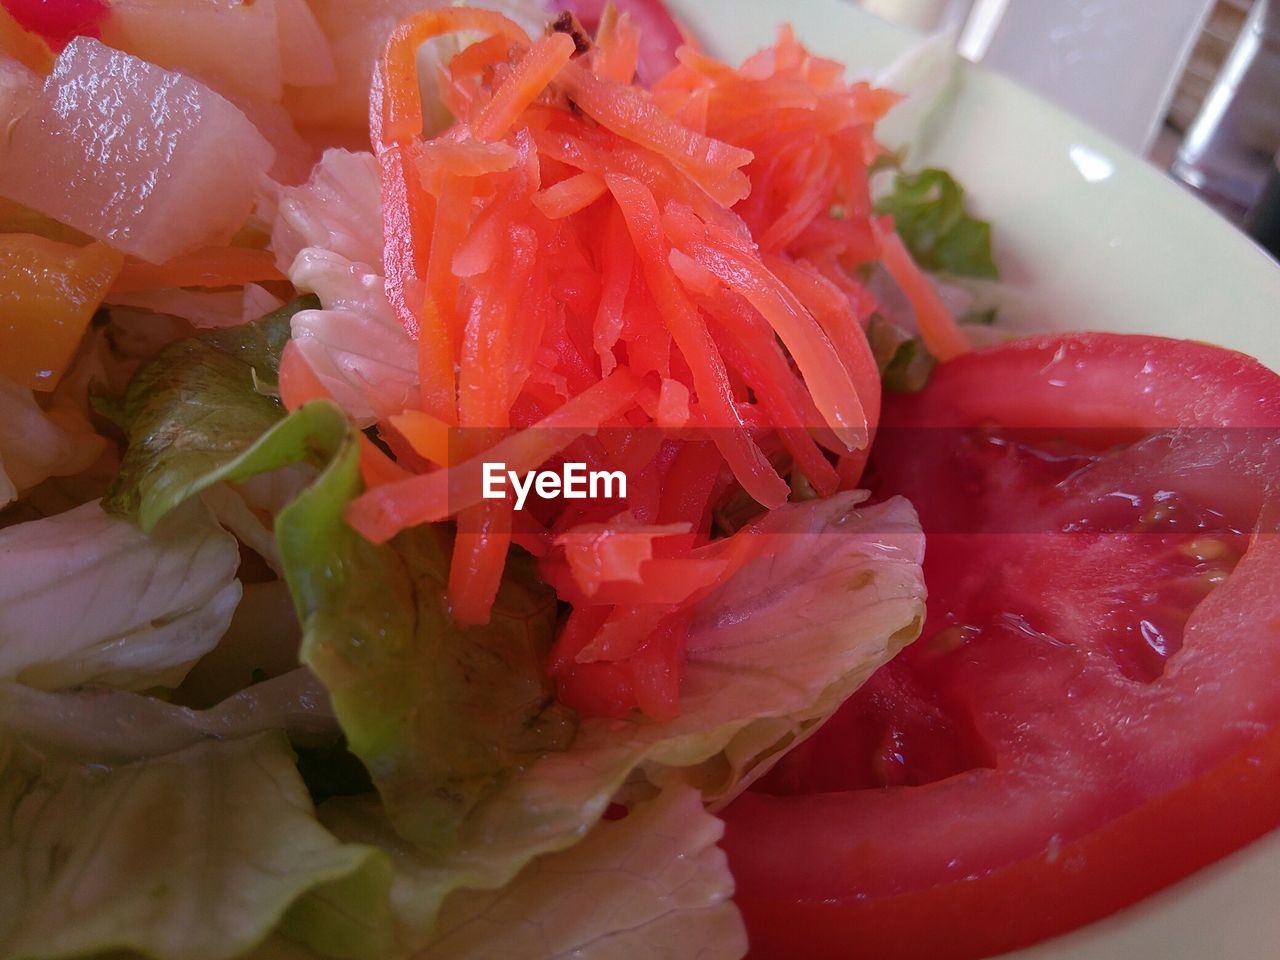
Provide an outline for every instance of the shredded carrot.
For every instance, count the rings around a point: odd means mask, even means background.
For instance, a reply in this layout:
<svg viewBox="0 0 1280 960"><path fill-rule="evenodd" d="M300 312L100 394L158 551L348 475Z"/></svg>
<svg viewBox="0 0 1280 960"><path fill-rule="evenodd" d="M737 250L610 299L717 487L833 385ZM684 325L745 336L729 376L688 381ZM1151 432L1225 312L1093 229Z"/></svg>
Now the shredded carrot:
<svg viewBox="0 0 1280 960"><path fill-rule="evenodd" d="M639 58L640 33L633 24L628 13L619 14L614 4L608 4L601 18L597 34L593 65L595 73L601 78L625 84L630 84L635 75Z"/></svg>
<svg viewBox="0 0 1280 960"><path fill-rule="evenodd" d="M561 699L586 714L620 716L637 708L656 718L675 714L692 603L769 546L749 535L713 551L713 524L726 506L752 499L761 508L778 507L794 492L784 477L801 474L821 496L858 481L879 416L881 381L862 326L880 306L850 271L881 262L908 295L927 345L945 359L964 348L957 329L888 223L873 218L868 167L881 153L873 128L898 97L844 76L840 64L813 56L786 30L773 46L734 68L688 46L677 53L677 66L647 89L633 83L641 38L629 17L607 8L593 47L581 53L572 37L556 31L534 40L499 14L455 6L417 14L394 33L377 68L371 104L371 139L381 167L388 298L417 345L421 392L417 407L384 418L381 428L398 464L370 443L362 470L367 488L347 509L351 526L376 543L420 523L456 523L448 589L453 616L466 624L487 620L510 548L533 552L543 577L572 608L551 664ZM487 463L518 475L569 462L627 478L625 501L531 497L522 508L484 496ZM423 138L413 53L424 39L458 29L486 35L437 71L443 96L458 122L434 140ZM306 390L286 355L290 394Z"/></svg>
<svg viewBox="0 0 1280 960"><path fill-rule="evenodd" d="M752 159L749 152L687 129L661 112L647 96L633 87L601 81L583 68L571 63L561 71L558 83L581 109L607 129L672 161L717 200L727 205L742 199L750 190L749 180L739 168Z"/></svg>
<svg viewBox="0 0 1280 960"><path fill-rule="evenodd" d="M632 404L640 382L624 367L566 403L532 428L508 436L480 456L474 457L452 468L410 477L369 491L353 502L348 511L348 522L373 542L383 542L401 530L420 524L441 521L481 502L484 462L503 462L510 471L525 472L535 470L583 434L594 430Z"/></svg>
<svg viewBox="0 0 1280 960"><path fill-rule="evenodd" d="M375 75L371 114L371 131L377 146L410 141L421 133L423 120L416 74L416 55L418 47L428 40L445 34L471 30L504 36L518 46L529 47L529 37L518 24L497 12L469 7L444 7L415 14L398 26L389 37L379 69Z"/></svg>
<svg viewBox="0 0 1280 960"><path fill-rule="evenodd" d="M292 411L309 401L317 399L331 399L331 394L321 381L303 355L296 341L290 339L285 345L281 358L278 376L280 398L286 409Z"/></svg>
<svg viewBox="0 0 1280 960"><path fill-rule="evenodd" d="M396 461L392 459L366 435L362 433L359 435L360 451L360 468L363 481L366 486L378 486L400 481L408 476L408 472Z"/></svg>
<svg viewBox="0 0 1280 960"><path fill-rule="evenodd" d="M182 287L213 287L238 286L248 283L282 281L287 279L276 266L273 254L267 250L227 246L206 248L181 255L160 264L153 264L128 256L111 289L112 294Z"/></svg>
<svg viewBox="0 0 1280 960"><path fill-rule="evenodd" d="M927 348L941 361L950 360L972 349L955 320L928 279L914 262L900 237L891 228L877 222L874 228L882 246L884 266L911 303L921 335Z"/></svg>
<svg viewBox="0 0 1280 960"><path fill-rule="evenodd" d="M421 410L407 410L388 419L390 423L406 440L417 454L436 466L446 467L450 464L449 445L449 424Z"/></svg>
<svg viewBox="0 0 1280 960"><path fill-rule="evenodd" d="M601 177L589 172L583 172L569 177L539 192L532 197L532 201L547 218L554 220L569 216L585 208L605 193L606 185Z"/></svg>
<svg viewBox="0 0 1280 960"><path fill-rule="evenodd" d="M478 140L491 141L505 135L521 114L546 88L548 84L575 53L576 47L574 40L568 34L554 33L539 40L522 58L508 77L471 122L472 133Z"/></svg>
<svg viewBox="0 0 1280 960"><path fill-rule="evenodd" d="M488 622L491 608L499 587L512 537L512 504L505 500L489 500L460 512L451 561L448 590L452 602L451 611L457 621L464 624L480 624Z"/></svg>

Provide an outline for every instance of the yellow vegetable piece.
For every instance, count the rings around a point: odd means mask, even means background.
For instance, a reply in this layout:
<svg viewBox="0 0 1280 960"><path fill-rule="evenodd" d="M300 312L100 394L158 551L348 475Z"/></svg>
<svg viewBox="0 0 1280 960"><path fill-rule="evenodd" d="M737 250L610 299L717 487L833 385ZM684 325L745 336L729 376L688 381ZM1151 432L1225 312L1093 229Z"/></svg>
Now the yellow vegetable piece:
<svg viewBox="0 0 1280 960"><path fill-rule="evenodd" d="M0 196L0 234L20 233L33 234L57 241L81 247L91 242L91 238L82 232L38 212L15 201Z"/></svg>
<svg viewBox="0 0 1280 960"><path fill-rule="evenodd" d="M432 463L443 467L449 465L449 426L444 422L422 411L410 409L389 418L392 426L403 435L415 452Z"/></svg>
<svg viewBox="0 0 1280 960"><path fill-rule="evenodd" d="M81 248L30 234L0 234L0 374L21 385L45 392L54 389L72 358L88 324L120 270L124 256L97 242Z"/></svg>

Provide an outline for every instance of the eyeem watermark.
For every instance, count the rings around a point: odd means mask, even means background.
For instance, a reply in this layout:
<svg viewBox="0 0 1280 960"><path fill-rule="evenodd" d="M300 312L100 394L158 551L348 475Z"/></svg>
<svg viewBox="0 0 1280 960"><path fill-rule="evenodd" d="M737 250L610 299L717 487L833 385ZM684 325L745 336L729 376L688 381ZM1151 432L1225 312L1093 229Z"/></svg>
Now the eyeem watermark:
<svg viewBox="0 0 1280 960"><path fill-rule="evenodd" d="M625 499L627 495L627 479L623 471L588 471L585 462L565 462L560 473L553 470L529 471L521 475L511 470L502 462L485 462L483 468L483 484L482 495L484 499L506 499L508 484L515 494L514 509L522 510L531 491L544 499Z"/></svg>

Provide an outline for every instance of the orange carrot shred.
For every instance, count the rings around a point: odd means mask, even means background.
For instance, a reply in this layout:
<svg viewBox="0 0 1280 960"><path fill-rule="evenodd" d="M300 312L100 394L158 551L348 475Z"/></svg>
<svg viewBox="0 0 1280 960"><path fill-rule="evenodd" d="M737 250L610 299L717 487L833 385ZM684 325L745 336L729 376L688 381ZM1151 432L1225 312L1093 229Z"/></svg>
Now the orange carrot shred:
<svg viewBox="0 0 1280 960"><path fill-rule="evenodd" d="M381 145L408 141L421 132L423 120L416 74L416 51L425 41L444 34L472 30L490 34L501 34L522 47L530 46L529 37L518 24L497 12L469 7L444 7L415 14L398 26L390 36L378 71L372 98L375 108L371 112L372 138Z"/></svg>
<svg viewBox="0 0 1280 960"><path fill-rule="evenodd" d="M533 195L532 202L549 219L558 219L569 216L585 208L605 193L606 187L604 180L592 172L582 172L559 182Z"/></svg>
<svg viewBox="0 0 1280 960"><path fill-rule="evenodd" d="M455 522L447 596L459 623L486 623L512 547L533 553L543 577L573 609L555 649L554 678L563 701L588 714L622 717L636 708L658 719L675 715L693 602L769 546L751 536L712 541L722 511L746 498L773 509L793 495L785 476L803 476L821 496L858 482L879 416L881 383L863 326L880 306L850 271L867 264L882 264L910 299L927 346L945 360L968 346L888 221L874 221L867 168L882 152L873 126L899 98L893 93L845 79L841 64L812 56L790 30L738 67L712 59L691 43L676 53L677 65L647 88L634 84L641 39L632 18L607 5L593 46L556 31L533 40L500 14L458 6L422 12L395 31L374 74L370 136L381 167L387 300L418 345L418 407L383 416L378 429L396 459L362 440L364 491L346 509L352 527L376 543L421 523ZM550 464L579 463L627 478L626 502L535 496L515 512L512 500L484 497L489 464L521 476ZM437 70L443 99L458 121L442 136L424 140L414 67L416 46L429 37L460 29L486 35ZM324 390L291 351L281 372L291 401ZM612 538L625 557L581 550L582 538ZM650 537L637 552L626 530L688 532Z"/></svg>
<svg viewBox="0 0 1280 960"><path fill-rule="evenodd" d="M926 347L941 361L950 360L972 349L955 320L932 285L912 259L902 240L891 228L877 223L875 229L882 246L884 266L910 302L916 314L916 321Z"/></svg>
<svg viewBox="0 0 1280 960"><path fill-rule="evenodd" d="M332 399L330 392L323 384L303 355L297 341L289 340L285 345L281 358L278 375L278 379L281 401L288 410L292 411L309 401L319 399Z"/></svg>
<svg viewBox="0 0 1280 960"><path fill-rule="evenodd" d="M564 33L553 33L538 41L524 56L471 123L472 134L479 140L488 141L500 138L511 128L525 108L537 98L556 75L575 53L576 47L573 38Z"/></svg>
<svg viewBox="0 0 1280 960"><path fill-rule="evenodd" d="M489 622L492 606L498 590L512 537L512 504L505 500L488 500L460 512L449 573L448 594L452 601L451 612L460 624L477 625Z"/></svg>
<svg viewBox="0 0 1280 960"><path fill-rule="evenodd" d="M388 418L389 423L406 439L416 453L437 466L447 467L450 461L449 450L449 424L419 410L407 410L401 413Z"/></svg>
<svg viewBox="0 0 1280 960"><path fill-rule="evenodd" d="M597 77L629 85L634 78L638 64L640 35L627 12L619 14L616 7L610 3L602 16L596 39L594 66Z"/></svg>

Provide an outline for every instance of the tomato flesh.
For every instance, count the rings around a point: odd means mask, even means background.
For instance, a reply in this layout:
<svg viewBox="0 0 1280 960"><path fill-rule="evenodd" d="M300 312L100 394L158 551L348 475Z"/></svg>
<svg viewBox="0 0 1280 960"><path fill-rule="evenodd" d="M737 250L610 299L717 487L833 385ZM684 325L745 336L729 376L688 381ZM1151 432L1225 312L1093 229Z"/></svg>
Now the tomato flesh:
<svg viewBox="0 0 1280 960"><path fill-rule="evenodd" d="M105 0L3 0L3 5L8 11L25 29L40 35L55 49L60 49L78 35L99 36L101 23L109 11Z"/></svg>
<svg viewBox="0 0 1280 960"><path fill-rule="evenodd" d="M1280 550L1275 533L1280 471L1280 378L1248 358L1204 345L1141 337L1078 335L1017 342L945 364L922 394L888 401L871 469L878 494L905 494L916 504L926 531L929 617L921 639L875 676L827 725L726 811L726 843L756 956L974 958L1029 943L1121 908L1280 823L1280 737Z"/></svg>

